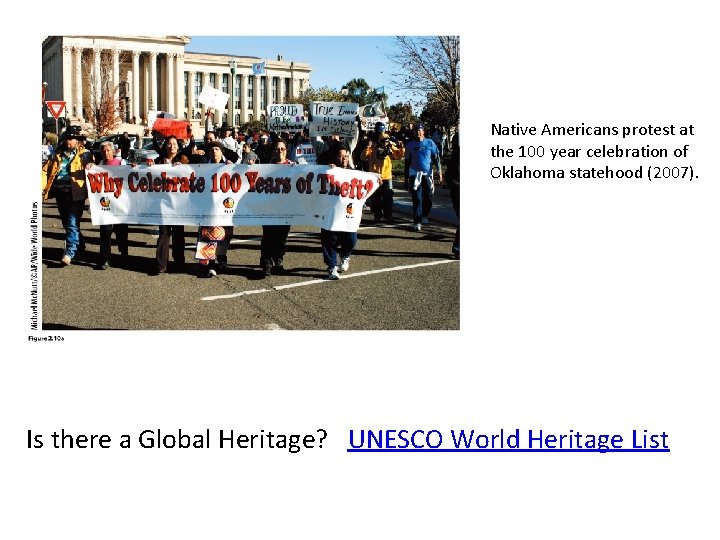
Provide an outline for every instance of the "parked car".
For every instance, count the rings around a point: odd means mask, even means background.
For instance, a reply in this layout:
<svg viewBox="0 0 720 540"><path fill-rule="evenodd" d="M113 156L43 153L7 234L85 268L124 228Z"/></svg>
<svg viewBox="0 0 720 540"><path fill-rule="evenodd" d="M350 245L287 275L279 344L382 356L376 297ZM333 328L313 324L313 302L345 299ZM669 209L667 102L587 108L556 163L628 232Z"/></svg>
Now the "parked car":
<svg viewBox="0 0 720 540"><path fill-rule="evenodd" d="M140 164L145 163L150 159L154 160L159 156L158 152L154 149L152 137L144 137L138 141L141 145L138 149L134 146L130 149L129 160L132 163L136 163Z"/></svg>

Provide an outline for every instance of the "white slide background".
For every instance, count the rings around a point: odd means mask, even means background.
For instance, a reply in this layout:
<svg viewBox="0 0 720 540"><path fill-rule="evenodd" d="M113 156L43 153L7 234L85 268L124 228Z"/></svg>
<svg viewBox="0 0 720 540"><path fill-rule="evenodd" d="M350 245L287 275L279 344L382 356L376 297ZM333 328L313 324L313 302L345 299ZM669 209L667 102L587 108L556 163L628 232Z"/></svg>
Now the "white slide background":
<svg viewBox="0 0 720 540"><path fill-rule="evenodd" d="M2 539L328 538L713 538L717 533L718 376L720 190L718 168L718 30L712 2L508 2L458 7L436 2L399 6L374 4L367 9L387 10L379 33L460 33L462 46L463 213L462 328L459 332L387 333L379 352L372 349L377 333L113 333L71 334L62 345L27 343L25 311L27 269L13 267L7 247L1 387ZM490 147L503 141L490 135L490 123L529 125L694 125L695 137L635 139L626 146L691 144L689 161L700 177L692 182L491 180ZM462 427L488 431L516 428L629 434L633 428L669 433L670 454L347 454L349 429L456 429ZM144 429L193 433L209 428L296 433L328 432L322 448L293 454L275 450L176 450L140 449L78 450L26 449L26 429L46 434L61 427L76 433L137 434ZM2 146L12 149L21 133L31 148L12 167L34 169L38 129L28 119L38 107L40 35L34 35L29 55L8 59L7 69L23 74L2 92L9 115ZM160 11L121 23L122 32L74 5L62 13L77 12L67 28L56 19L43 33L200 33L186 17L170 30ZM252 33L293 34L297 27L263 27L272 13L310 22L315 8L331 21L365 20L361 6L278 6L242 7L254 15L218 32L233 35L254 20ZM13 223L27 223L28 202L38 195L32 173L4 178L24 190L22 198L6 193L4 207L17 205L4 219L8 234ZM503 145L589 146L596 138L549 139L506 137ZM17 50L25 27L2 38L4 50ZM206 345L214 335L219 354L207 354ZM113 18L123 11L106 5ZM186 12L179 3L168 11ZM335 36L344 26L326 29Z"/></svg>

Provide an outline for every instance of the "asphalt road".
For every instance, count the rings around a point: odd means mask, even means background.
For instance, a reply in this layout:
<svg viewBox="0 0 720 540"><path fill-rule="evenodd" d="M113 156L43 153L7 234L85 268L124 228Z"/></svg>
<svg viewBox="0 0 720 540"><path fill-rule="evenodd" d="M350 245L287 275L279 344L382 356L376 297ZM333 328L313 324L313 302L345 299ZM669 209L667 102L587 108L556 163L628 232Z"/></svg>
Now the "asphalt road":
<svg viewBox="0 0 720 540"><path fill-rule="evenodd" d="M114 245L112 267L103 271L95 268L99 258L99 228L92 225L87 207L83 216L82 231L87 243L87 253L68 267L61 266L64 235L54 202L43 204L42 239L42 323L45 330L84 329L177 330L263 330L272 329L333 330L434 330L459 329L460 265L451 255L454 226L433 221L420 232L413 231L406 216L399 215L396 224L368 224L370 215L366 210L348 272L337 281L326 281L318 228L292 227L285 262L286 274L263 278L258 266L261 227L236 227L234 240L228 253L229 270L215 277L203 279L196 277L193 259L197 227L186 226L186 270L182 273L147 275L153 269L157 227L131 224L129 258L121 262Z"/></svg>

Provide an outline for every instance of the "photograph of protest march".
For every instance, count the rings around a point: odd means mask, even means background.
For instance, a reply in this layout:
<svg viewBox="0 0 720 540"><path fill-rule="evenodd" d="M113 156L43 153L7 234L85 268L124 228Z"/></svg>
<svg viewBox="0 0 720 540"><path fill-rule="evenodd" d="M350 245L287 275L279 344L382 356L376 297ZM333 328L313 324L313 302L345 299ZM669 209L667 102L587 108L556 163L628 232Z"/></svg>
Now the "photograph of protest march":
<svg viewBox="0 0 720 540"><path fill-rule="evenodd" d="M275 37L141 36L48 36L42 42L42 173L36 208L40 215L42 308L37 328L47 330L293 330L460 330L460 200L459 129L460 107L460 36Z"/></svg>

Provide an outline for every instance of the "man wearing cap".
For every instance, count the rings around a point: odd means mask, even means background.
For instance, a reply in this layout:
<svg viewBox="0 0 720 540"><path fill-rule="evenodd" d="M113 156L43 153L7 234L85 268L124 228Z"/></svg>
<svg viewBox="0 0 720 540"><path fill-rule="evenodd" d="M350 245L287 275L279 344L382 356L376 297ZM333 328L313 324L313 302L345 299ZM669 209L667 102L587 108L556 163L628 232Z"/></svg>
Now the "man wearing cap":
<svg viewBox="0 0 720 540"><path fill-rule="evenodd" d="M367 171L380 174L381 184L368 201L374 215L375 220L379 221L384 214L386 221L392 222L393 197L392 184L392 160L402 159L406 154L401 141L393 142L385 131L386 125L379 121L375 126L375 131L373 139L369 141L362 155L362 159L367 165Z"/></svg>
<svg viewBox="0 0 720 540"><path fill-rule="evenodd" d="M428 223L428 216L432 206L432 199L434 188L432 165L436 164L438 170L440 182L442 182L442 173L438 149L434 142L430 139L425 138L423 124L418 124L415 134L415 140L409 142L406 148L405 158L410 190L412 195L414 230L419 232L424 224Z"/></svg>
<svg viewBox="0 0 720 540"><path fill-rule="evenodd" d="M232 151L237 155L240 155L241 149L238 144L238 141L232 136L233 128L225 121L218 130L221 137L220 141L223 146L228 149Z"/></svg>
<svg viewBox="0 0 720 540"><path fill-rule="evenodd" d="M43 200L54 197L65 233L65 248L61 263L66 266L83 251L85 243L80 231L80 224L87 196L86 169L93 161L92 154L84 148L86 137L80 134L79 126L69 126L63 134L56 155L42 166L41 182L43 191Z"/></svg>

